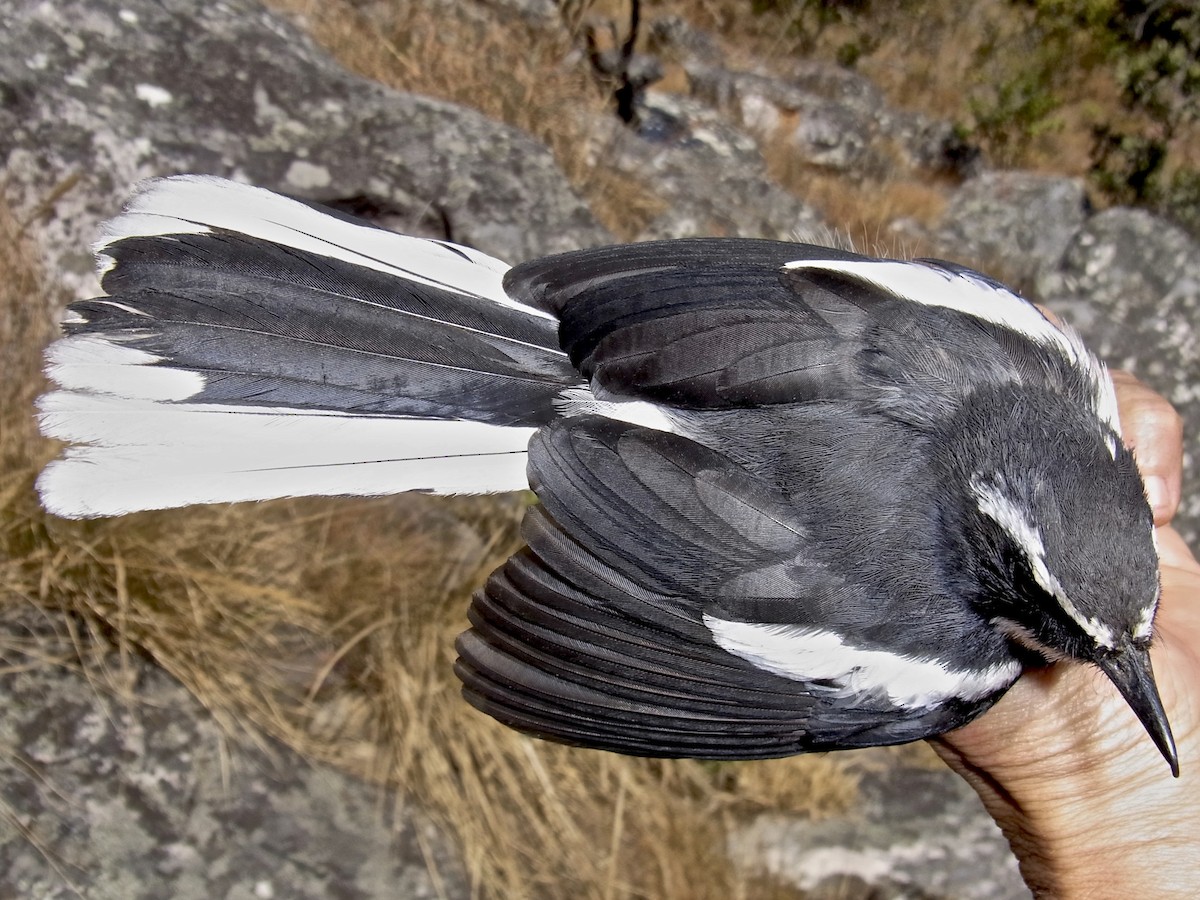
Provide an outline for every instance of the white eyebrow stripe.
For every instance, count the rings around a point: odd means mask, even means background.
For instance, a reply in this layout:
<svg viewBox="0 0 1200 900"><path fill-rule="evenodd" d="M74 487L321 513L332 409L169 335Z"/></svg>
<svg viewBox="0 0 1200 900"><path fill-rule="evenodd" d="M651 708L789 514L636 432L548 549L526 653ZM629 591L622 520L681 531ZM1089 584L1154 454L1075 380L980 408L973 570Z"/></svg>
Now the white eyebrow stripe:
<svg viewBox="0 0 1200 900"><path fill-rule="evenodd" d="M1056 600L1065 613L1100 646L1110 649L1116 647L1116 634L1110 626L1096 618L1086 615L1076 607L1060 583L1049 570L1045 561L1045 548L1041 532L1003 492L998 485L985 482L978 477L971 480L971 489L975 496L979 510L998 524L1023 551L1030 564L1032 573L1039 586Z"/></svg>
<svg viewBox="0 0 1200 900"><path fill-rule="evenodd" d="M911 710L930 709L952 697L970 701L981 699L1009 685L1020 672L1020 664L1013 659L981 670L956 670L942 662L879 650L853 647L833 632L796 626L730 621L705 614L704 623L720 647L762 669L801 682L832 681L841 697L882 692L893 705Z"/></svg>

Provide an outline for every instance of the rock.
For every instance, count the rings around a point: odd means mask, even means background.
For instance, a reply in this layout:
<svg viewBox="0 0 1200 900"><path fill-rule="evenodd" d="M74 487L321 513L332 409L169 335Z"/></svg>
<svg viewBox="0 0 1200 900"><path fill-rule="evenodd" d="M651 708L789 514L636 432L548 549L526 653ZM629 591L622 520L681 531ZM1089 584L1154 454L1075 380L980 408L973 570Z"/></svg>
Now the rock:
<svg viewBox="0 0 1200 900"><path fill-rule="evenodd" d="M1058 267L1073 237L1083 225L1087 206L1084 186L1081 180L1019 171L987 172L966 182L952 196L936 231L935 240L948 258L977 264L1002 276L1017 288L1033 286L1038 278Z"/></svg>
<svg viewBox="0 0 1200 900"><path fill-rule="evenodd" d="M880 171L852 171L853 178L866 174L893 177L921 170L957 177L965 177L979 171L982 159L979 149L965 141L952 124L920 113L891 106L882 93L871 81L859 73L843 67L815 60L800 60L782 82L786 97L790 94L793 104L801 95L816 98L841 110L854 124L854 130L870 147L869 161Z"/></svg>
<svg viewBox="0 0 1200 900"><path fill-rule="evenodd" d="M707 56L695 55L685 63L691 94L762 137L784 137L800 163L843 174L850 179L887 178L922 171L963 178L979 169L980 152L963 140L951 124L888 106L881 92L860 74L832 65L810 61L798 63L787 78L755 72L730 70Z"/></svg>
<svg viewBox="0 0 1200 900"><path fill-rule="evenodd" d="M1078 328L1093 349L1112 366L1130 370L1169 399L1183 416L1185 440L1184 501L1175 525L1194 548L1200 543L1200 467L1196 438L1200 431L1200 256L1200 244L1181 229L1147 211L1115 207L1092 217L1069 244L1061 267L1039 280L1038 291L1050 306Z"/></svg>
<svg viewBox="0 0 1200 900"><path fill-rule="evenodd" d="M523 133L458 106L388 89L344 71L292 25L251 0L210 3L200 0L59 0L40 3L0 1L0 136L0 160L4 161L10 195L25 215L53 198L52 213L41 221L49 270L62 275L77 294L93 291L89 247L101 219L112 216L134 182L149 176L188 171L226 175L322 202L347 201L407 230L452 239L512 261L611 240L565 181L546 148Z"/></svg>
<svg viewBox="0 0 1200 900"><path fill-rule="evenodd" d="M639 236L640 240L714 235L795 240L813 239L824 227L814 211L770 180L755 140L729 125L719 114L691 98L653 93L647 94L638 130L623 129L615 120L596 123L599 136L593 153L604 154L606 165L642 180L669 208Z"/></svg>
<svg viewBox="0 0 1200 900"><path fill-rule="evenodd" d="M43 664L3 675L4 701L0 708L0 896L51 899L80 897L134 900L169 897L179 900L348 897L465 898L472 896L458 851L440 830L413 808L396 804L383 789L360 782L328 767L309 763L275 743L262 752L228 739L209 715L183 687L155 665L136 657L128 660L136 676L136 702L128 703L102 693L78 671ZM11 606L0 624L0 643L12 647L11 637L40 633L40 649L53 648L45 620ZM73 647L63 637L62 656L70 659Z"/></svg>
<svg viewBox="0 0 1200 900"><path fill-rule="evenodd" d="M784 139L799 162L834 171L861 174L881 171L888 161L876 151L877 124L870 115L864 116L860 108L840 98L824 96L776 77L751 72L731 71L722 67L693 64L688 69L692 94L696 98L731 117L733 121L765 139Z"/></svg>
<svg viewBox="0 0 1200 900"><path fill-rule="evenodd" d="M888 764L864 767L860 790L861 800L851 816L814 822L775 814L762 815L734 834L729 852L751 870L764 870L800 888L808 896L863 900L891 900L953 897L957 900L1016 900L1030 897L1006 842L970 787L951 771Z"/></svg>
<svg viewBox="0 0 1200 900"><path fill-rule="evenodd" d="M679 60L687 59L709 65L718 65L724 60L724 54L719 41L714 35L693 25L678 15L666 15L652 19L647 28L647 45L649 52L661 55L670 59Z"/></svg>

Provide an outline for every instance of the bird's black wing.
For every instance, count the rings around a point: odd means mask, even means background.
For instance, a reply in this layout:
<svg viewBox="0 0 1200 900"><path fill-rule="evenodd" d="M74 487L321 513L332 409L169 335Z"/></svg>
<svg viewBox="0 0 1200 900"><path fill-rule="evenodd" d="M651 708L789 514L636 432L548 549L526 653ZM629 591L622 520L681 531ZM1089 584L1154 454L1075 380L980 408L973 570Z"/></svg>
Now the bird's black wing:
<svg viewBox="0 0 1200 900"><path fill-rule="evenodd" d="M713 410L832 400L861 401L923 430L935 428L957 413L966 398L982 385L1040 384L1096 410L1102 418L1113 418L1106 373L1074 336L1053 326L1035 307L992 280L960 266L933 261L884 261L809 245L732 239L697 239L594 249L530 262L508 271L504 288L513 297L560 317L560 344L598 393L644 399L682 409Z"/></svg>
<svg viewBox="0 0 1200 900"><path fill-rule="evenodd" d="M834 575L819 557L804 506L712 450L682 436L586 415L543 428L530 445L530 475L542 504L530 511L525 524L526 548L495 573L473 600L470 630L460 638L458 670L469 702L512 727L559 741L632 754L713 758L763 758L805 751L913 740L963 724L980 705L951 698L927 706L897 706L882 689L861 691L837 678L776 674L750 657L725 650L714 635L714 620L783 629L827 616L829 604L869 605L849 580Z"/></svg>
<svg viewBox="0 0 1200 900"><path fill-rule="evenodd" d="M822 257L857 259L854 255L789 243L758 240L695 239L625 245L547 257L515 267L505 278L505 290L517 300L560 317L559 342L577 368L597 386L613 393L695 408L733 407L792 401L800 390L812 396L817 386L799 387L808 379L833 389L844 336L809 304L798 302L792 289L779 277L783 266L810 250ZM863 318L860 312L855 321L842 323L845 332L858 330Z"/></svg>

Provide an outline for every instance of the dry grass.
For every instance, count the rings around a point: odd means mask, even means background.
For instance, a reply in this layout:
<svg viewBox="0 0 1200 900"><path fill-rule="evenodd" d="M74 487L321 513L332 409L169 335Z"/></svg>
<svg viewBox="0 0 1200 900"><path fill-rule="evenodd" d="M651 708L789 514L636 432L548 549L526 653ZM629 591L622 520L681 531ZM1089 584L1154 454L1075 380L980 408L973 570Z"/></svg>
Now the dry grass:
<svg viewBox="0 0 1200 900"><path fill-rule="evenodd" d="M36 665L78 666L100 691L137 703L134 656L147 655L183 682L229 733L247 741L279 738L306 756L334 764L367 779L395 786L436 816L460 843L479 897L684 898L793 897L791 891L738 869L724 852L727 830L761 809L786 809L815 816L843 811L853 804L860 757L846 755L735 765L635 760L556 746L521 737L476 713L461 701L451 670L453 637L464 627L469 593L516 545L522 498L451 500L418 496L379 500L293 501L156 513L85 523L57 520L41 511L33 491L35 473L54 451L32 426L31 405L41 387L39 351L52 334L46 285L29 263L36 256L8 210L0 205L0 355L7 363L0 404L0 616L37 609L65 639L52 647L6 637L0 645L0 672Z"/></svg>
<svg viewBox="0 0 1200 900"><path fill-rule="evenodd" d="M269 0L272 6L299 19L322 46L353 71L391 86L458 102L526 130L549 146L562 169L602 222L621 240L634 237L665 208L649 183L604 168L605 147L593 123L609 109L610 99L597 86L578 47L563 33L532 30L516 21L484 20L476 7L445 5L435 10L419 0L402 0L363 7L350 0ZM882 89L891 104L971 127L978 126L978 110L996 103L995 85L1022 75L1030 65L1047 65L1028 37L1030 11L1005 0L980 0L965 17L959 4L932 1L873 5L854 22L830 25L808 43L791 27L789 13L749 15L745 0L657 0L643 3L643 21L674 13L720 36L732 67L773 71L785 77L799 58L836 59L840 48L869 34L870 50L859 59L858 69ZM1045 89L1059 104L1048 118L975 133L998 164L1075 176L1085 176L1092 161L1093 129L1098 125L1142 127L1122 105L1115 74L1088 60L1095 51L1081 35L1063 48L1064 66L1050 65ZM816 206L838 232L851 235L860 247L893 245L885 226L899 217L927 223L949 186L932 180L884 181L849 189L823 172L782 172L782 184ZM567 19L612 21L621 29L628 20L628 0L571 0L563 4ZM1195 165L1200 155L1200 123L1192 123L1174 139L1166 177L1180 164ZM777 178L786 155L767 141L764 150ZM677 84L657 88L686 90L686 78L669 66ZM981 55L981 46L1000 48Z"/></svg>
<svg viewBox="0 0 1200 900"><path fill-rule="evenodd" d="M790 133L783 128L776 133L763 136L761 142L763 156L772 179L813 206L824 221L847 241L848 245L861 251L878 255L905 258L928 254L931 249L914 238L899 235L893 226L896 222L911 221L921 228L934 227L947 205L948 190L944 180L932 177L891 177L855 180L803 163L792 150Z"/></svg>

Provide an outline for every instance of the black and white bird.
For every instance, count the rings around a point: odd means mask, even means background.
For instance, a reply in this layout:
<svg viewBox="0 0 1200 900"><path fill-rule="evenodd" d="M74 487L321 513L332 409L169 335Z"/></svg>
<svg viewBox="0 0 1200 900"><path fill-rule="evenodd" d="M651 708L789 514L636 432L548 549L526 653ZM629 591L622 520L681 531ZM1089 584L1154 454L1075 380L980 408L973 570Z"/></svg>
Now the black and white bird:
<svg viewBox="0 0 1200 900"><path fill-rule="evenodd" d="M467 701L506 724L548 739L637 755L743 759L911 741L962 726L993 704L1027 667L1067 657L1097 665L1112 680L1177 774L1176 751L1148 660L1159 587L1152 517L1133 456L1121 441L1113 386L1105 369L1072 332L1054 325L1029 303L977 272L938 261L887 261L809 245L738 239L682 240L583 250L510 267L470 248L403 236L255 188L203 176L147 182L97 243L105 296L70 306L63 337L47 350L48 374L60 387L40 401L43 431L72 445L39 478L47 509L66 518L294 495L493 492L532 488L539 499L522 526L526 544L474 596L457 666Z"/></svg>

